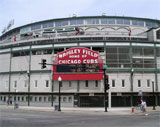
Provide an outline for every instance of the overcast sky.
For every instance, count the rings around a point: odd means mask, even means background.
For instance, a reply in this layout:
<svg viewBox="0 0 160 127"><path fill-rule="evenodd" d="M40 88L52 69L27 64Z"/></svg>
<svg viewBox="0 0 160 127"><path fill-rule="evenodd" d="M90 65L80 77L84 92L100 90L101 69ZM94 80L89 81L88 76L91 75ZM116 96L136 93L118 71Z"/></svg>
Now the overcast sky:
<svg viewBox="0 0 160 127"><path fill-rule="evenodd" d="M106 15L113 16L124 16L139 17L144 18L159 19L160 21L160 0L0 0L0 35L4 27L8 24L10 20L14 19L14 26L11 27L13 28L38 21L57 18L61 18L70 17L74 14L78 16L98 16L103 14L101 13L106 13Z"/></svg>

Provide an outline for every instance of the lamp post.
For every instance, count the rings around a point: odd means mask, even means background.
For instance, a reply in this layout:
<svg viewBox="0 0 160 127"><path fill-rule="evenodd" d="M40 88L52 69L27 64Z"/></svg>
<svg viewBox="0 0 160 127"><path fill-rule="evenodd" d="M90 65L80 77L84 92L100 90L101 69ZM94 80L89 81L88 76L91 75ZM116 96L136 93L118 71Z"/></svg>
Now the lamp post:
<svg viewBox="0 0 160 127"><path fill-rule="evenodd" d="M58 111L61 111L61 93L60 92L62 83L62 79L59 75L58 79L59 85L59 102Z"/></svg>
<svg viewBox="0 0 160 127"><path fill-rule="evenodd" d="M133 79L134 69L132 67L131 72L131 81L130 79L131 83L131 90L130 88L131 92L131 101L130 102L132 107L133 105Z"/></svg>
<svg viewBox="0 0 160 127"><path fill-rule="evenodd" d="M155 108L155 98L154 85L154 81L152 81L152 85L153 95L153 110L157 110Z"/></svg>

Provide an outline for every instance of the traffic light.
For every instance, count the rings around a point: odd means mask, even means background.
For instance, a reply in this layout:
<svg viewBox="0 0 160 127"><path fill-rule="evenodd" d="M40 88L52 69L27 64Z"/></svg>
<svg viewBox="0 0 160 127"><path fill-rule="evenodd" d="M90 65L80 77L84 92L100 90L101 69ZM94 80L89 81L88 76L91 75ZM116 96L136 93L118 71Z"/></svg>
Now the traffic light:
<svg viewBox="0 0 160 127"><path fill-rule="evenodd" d="M41 66L42 69L46 68L46 59L42 59L42 68Z"/></svg>
<svg viewBox="0 0 160 127"><path fill-rule="evenodd" d="M106 75L105 84L106 90L110 89L109 80L108 79L108 75Z"/></svg>
<svg viewBox="0 0 160 127"><path fill-rule="evenodd" d="M110 89L110 85L109 84L105 84L106 90Z"/></svg>

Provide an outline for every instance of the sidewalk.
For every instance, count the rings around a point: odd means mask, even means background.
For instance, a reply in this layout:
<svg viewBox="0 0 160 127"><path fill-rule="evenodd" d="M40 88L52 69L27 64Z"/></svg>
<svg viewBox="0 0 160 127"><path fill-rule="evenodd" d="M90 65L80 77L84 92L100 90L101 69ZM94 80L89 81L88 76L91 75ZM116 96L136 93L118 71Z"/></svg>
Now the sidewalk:
<svg viewBox="0 0 160 127"><path fill-rule="evenodd" d="M155 109L157 110L153 110L153 107L147 107L147 114L154 112L159 112L160 114L160 106L156 106ZM140 109L136 109L135 107L133 115L134 114L139 114L143 113Z"/></svg>
<svg viewBox="0 0 160 127"><path fill-rule="evenodd" d="M65 112L80 113L92 113L101 114L116 115L130 115L141 114L145 114L142 111L134 109L134 112L132 112L132 107L118 107L108 108L107 111L109 112L104 112L104 108L90 108L86 107L85 109L85 107L81 108L82 107L61 107L61 112ZM28 110L43 111L54 112L58 112L56 111L55 111L54 107L42 107L26 106L18 106L20 107L14 110L18 110L19 109L24 110ZM152 110L152 107L147 107L147 112L148 114L152 112L160 112L160 106L159 106L155 108L157 109L156 110ZM14 106L0 105L0 109L14 109Z"/></svg>

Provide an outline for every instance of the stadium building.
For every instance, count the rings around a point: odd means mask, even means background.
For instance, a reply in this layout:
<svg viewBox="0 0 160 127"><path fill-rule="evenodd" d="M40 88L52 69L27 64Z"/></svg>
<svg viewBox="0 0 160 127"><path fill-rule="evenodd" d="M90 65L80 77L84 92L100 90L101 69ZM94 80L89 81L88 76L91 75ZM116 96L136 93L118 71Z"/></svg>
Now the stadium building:
<svg viewBox="0 0 160 127"><path fill-rule="evenodd" d="M137 105L141 97L145 98L148 106L152 106L154 102L154 98L153 93L155 93L155 101L156 105L160 105L160 20L130 17L108 16L103 15L101 16L95 16L79 17L75 16L67 18L55 19L36 22L15 28L4 32L0 37L0 104L6 104L9 97L10 97L20 105L37 106L53 106L58 104L59 86L58 76L59 78L61 76L62 81L61 90L61 105L64 107L104 107L104 89L103 72L101 71L103 64L107 64L106 74L109 81L110 89L107 91L108 105L110 107L120 106L118 107ZM48 64L43 70L41 63L42 59L45 59ZM61 66L62 64L66 66Z"/></svg>

